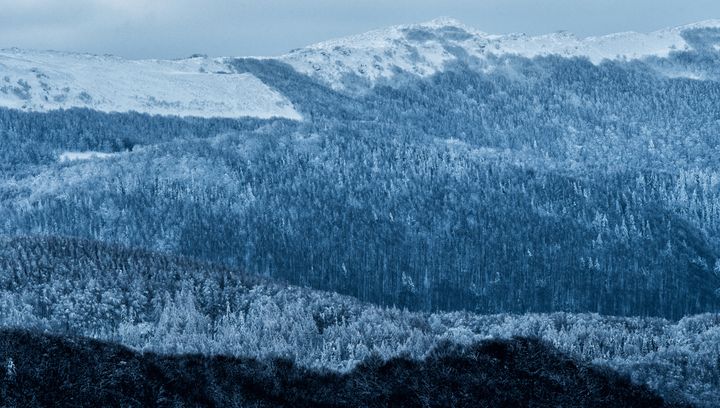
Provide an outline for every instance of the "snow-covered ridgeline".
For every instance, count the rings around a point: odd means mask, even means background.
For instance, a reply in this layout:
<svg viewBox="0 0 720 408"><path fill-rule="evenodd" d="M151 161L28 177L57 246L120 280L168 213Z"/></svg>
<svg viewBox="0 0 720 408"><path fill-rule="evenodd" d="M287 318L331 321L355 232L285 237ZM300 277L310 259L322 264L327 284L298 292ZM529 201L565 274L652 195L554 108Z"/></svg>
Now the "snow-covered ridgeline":
<svg viewBox="0 0 720 408"><path fill-rule="evenodd" d="M208 117L279 117L300 120L301 116L286 97L249 73L236 73L227 65L233 59L198 57L181 60L126 60L119 57L7 49L0 51L0 106L33 111L42 111L80 107L109 112L134 111L151 114ZM276 58L291 65L298 71L314 77L337 89L345 88L348 75L364 78L371 84L381 79L391 78L399 71L427 77L442 70L448 62L466 56L484 58L490 55L518 55L528 57L544 55L585 56L595 63L608 59L637 59L651 56L666 57L673 51L689 50L693 47L682 34L690 30L707 28L720 30L720 20L713 20L647 33L628 32L596 37L580 38L565 32L534 36L519 34L495 35L484 33L452 19L444 18L420 24L397 26L315 44Z"/></svg>
<svg viewBox="0 0 720 408"><path fill-rule="evenodd" d="M373 82L382 78L390 78L399 70L423 76L431 75L443 69L446 63L464 55L482 58L490 54L497 55L513 54L528 57L547 55L559 55L568 57L585 56L595 64L607 59L638 59L651 56L666 57L673 51L688 50L692 48L682 35L685 31L704 28L720 28L720 20L713 20L647 33L628 32L595 37L579 38L570 33L562 32L536 36L522 34L492 35L477 30L452 19L443 18L420 24L397 26L339 39L324 42L294 51L280 58L290 64L297 70L322 80L336 88L343 88L343 78L349 74L357 75Z"/></svg>

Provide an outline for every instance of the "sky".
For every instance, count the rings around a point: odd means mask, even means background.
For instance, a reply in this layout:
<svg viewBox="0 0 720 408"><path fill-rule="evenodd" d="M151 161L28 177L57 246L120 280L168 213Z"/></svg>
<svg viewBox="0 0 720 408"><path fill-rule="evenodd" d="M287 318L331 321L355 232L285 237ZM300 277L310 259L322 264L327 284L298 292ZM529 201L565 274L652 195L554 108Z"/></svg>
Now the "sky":
<svg viewBox="0 0 720 408"><path fill-rule="evenodd" d="M0 0L0 48L16 47L34 49L111 54L133 59L150 58L181 58L197 53L213 56L274 56L312 43L398 24L417 23L440 17L451 17L482 31L498 34L516 32L539 34L567 30L581 37L625 31L649 31L720 17L720 1L715 0L352 0L31 0Z"/></svg>

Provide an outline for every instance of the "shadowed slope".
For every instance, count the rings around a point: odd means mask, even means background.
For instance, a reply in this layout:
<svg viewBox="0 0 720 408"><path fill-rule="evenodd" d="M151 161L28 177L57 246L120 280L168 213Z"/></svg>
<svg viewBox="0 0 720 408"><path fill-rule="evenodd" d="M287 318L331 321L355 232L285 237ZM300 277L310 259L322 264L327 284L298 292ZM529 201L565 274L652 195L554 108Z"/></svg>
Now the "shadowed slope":
<svg viewBox="0 0 720 408"><path fill-rule="evenodd" d="M165 406L181 403L187 406L291 406L295 407L366 406L537 406L593 406L658 407L667 405L644 387L637 386L611 372L578 364L540 341L520 338L503 341L489 341L466 348L443 343L422 362L399 357L390 360L370 359L348 374L314 371L297 367L287 360L262 361L224 357L168 356L136 353L124 347L82 338L61 338L21 331L0 331L0 354L4 363L0 375L0 398L11 406Z"/></svg>

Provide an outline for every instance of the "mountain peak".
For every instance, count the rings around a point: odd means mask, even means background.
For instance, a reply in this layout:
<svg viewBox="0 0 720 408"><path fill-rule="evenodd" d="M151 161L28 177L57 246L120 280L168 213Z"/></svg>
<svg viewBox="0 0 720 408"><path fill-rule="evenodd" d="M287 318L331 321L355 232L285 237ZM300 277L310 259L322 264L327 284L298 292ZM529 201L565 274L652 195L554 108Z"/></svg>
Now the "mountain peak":
<svg viewBox="0 0 720 408"><path fill-rule="evenodd" d="M442 17L422 23L409 25L400 25L316 44L293 52L280 58L302 72L319 79L337 89L347 88L347 79L358 78L374 83L379 80L390 78L400 72L421 76L429 76L444 69L448 63L458 59L474 58L483 59L491 55L514 55L530 58L546 55L559 55L565 57L584 57L595 63L617 59L641 59L649 57L667 57L671 52L694 49L696 45L690 44L684 35L685 31L703 28L720 28L720 20L708 20L649 33L628 32L585 38L579 38L567 31L535 36L523 34L490 35L465 25L454 18Z"/></svg>

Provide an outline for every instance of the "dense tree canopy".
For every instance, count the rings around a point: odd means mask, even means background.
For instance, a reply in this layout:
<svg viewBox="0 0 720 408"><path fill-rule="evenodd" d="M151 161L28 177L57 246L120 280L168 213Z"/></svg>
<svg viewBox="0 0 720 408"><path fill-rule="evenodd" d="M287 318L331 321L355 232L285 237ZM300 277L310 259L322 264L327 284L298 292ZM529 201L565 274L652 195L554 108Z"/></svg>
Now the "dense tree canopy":
<svg viewBox="0 0 720 408"><path fill-rule="evenodd" d="M173 119L134 114L101 114L83 110L39 114L0 110L6 177L0 185L2 233L72 236L180 254L375 302L421 310L472 310L482 312L587 311L618 315L649 315L675 318L720 308L720 276L714 271L720 255L720 162L720 86L716 81L669 78L638 62L606 62L596 66L583 59L509 57L490 61L460 63L428 79L407 78L360 93L338 93L274 61L236 60L237 71L250 71L290 97L307 121ZM56 163L62 152L87 151L116 152L108 158Z"/></svg>

